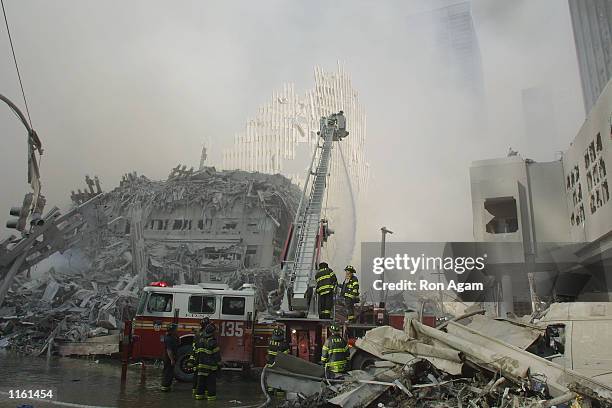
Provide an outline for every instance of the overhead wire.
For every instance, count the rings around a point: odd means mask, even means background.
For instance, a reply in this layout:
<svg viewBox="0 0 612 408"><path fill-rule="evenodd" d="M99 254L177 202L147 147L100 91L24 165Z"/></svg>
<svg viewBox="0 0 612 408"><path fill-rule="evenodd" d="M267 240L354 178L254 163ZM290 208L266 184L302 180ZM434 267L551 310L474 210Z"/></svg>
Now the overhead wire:
<svg viewBox="0 0 612 408"><path fill-rule="evenodd" d="M33 127L31 118L27 101L19 68L12 38L5 9L4 0L0 0L6 28L13 57L14 62L22 94L29 123L31 129Z"/></svg>

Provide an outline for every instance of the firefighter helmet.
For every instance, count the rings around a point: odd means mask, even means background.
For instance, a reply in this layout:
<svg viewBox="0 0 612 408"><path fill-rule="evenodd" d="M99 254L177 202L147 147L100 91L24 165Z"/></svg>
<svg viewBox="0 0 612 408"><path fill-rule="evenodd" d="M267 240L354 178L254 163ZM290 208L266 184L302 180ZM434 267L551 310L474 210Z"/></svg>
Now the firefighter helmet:
<svg viewBox="0 0 612 408"><path fill-rule="evenodd" d="M319 264L319 269L327 268L329 267L327 263L326 262L322 262L320 263Z"/></svg>
<svg viewBox="0 0 612 408"><path fill-rule="evenodd" d="M204 333L205 337L212 337L216 329L216 326L213 324L215 323L209 323L204 330Z"/></svg>
<svg viewBox="0 0 612 408"><path fill-rule="evenodd" d="M280 337L284 337L284 331L280 328L275 328L272 333L274 337L275 336Z"/></svg>
<svg viewBox="0 0 612 408"><path fill-rule="evenodd" d="M351 272L352 273L356 273L355 268L351 265L347 265L344 270L347 271Z"/></svg>
<svg viewBox="0 0 612 408"><path fill-rule="evenodd" d="M205 317L201 320L200 325L202 329L204 329L210 324L210 320L209 317Z"/></svg>
<svg viewBox="0 0 612 408"><path fill-rule="evenodd" d="M170 333L171 332L175 332L178 328L178 324L174 323L170 323L172 324L168 325L167 331Z"/></svg>
<svg viewBox="0 0 612 408"><path fill-rule="evenodd" d="M334 323L329 326L330 331L334 334L337 334L341 332L341 327Z"/></svg>

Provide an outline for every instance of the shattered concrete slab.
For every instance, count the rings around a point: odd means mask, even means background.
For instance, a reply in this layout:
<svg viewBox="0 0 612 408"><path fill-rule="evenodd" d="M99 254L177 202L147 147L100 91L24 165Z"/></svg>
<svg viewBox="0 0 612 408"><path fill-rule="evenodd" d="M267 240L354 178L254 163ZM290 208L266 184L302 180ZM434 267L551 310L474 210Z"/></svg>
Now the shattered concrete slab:
<svg viewBox="0 0 612 408"><path fill-rule="evenodd" d="M543 329L533 325L479 316L462 323L449 322L444 331L426 326L415 320L408 320L404 332L387 326L369 330L356 344L357 354L367 352L380 360L365 372L354 371L326 385L321 392L284 403L283 407L312 407L337 406L346 408L357 407L461 407L531 407L572 406L576 407L609 406L612 402L612 387L547 360L527 351L533 343L539 341Z"/></svg>

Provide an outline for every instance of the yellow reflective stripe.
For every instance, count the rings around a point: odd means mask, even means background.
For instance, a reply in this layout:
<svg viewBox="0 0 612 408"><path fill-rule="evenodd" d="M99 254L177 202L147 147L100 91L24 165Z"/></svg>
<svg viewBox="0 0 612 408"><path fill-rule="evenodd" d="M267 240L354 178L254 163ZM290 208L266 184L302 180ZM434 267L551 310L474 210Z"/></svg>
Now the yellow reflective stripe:
<svg viewBox="0 0 612 408"><path fill-rule="evenodd" d="M324 345L322 349L328 351L329 349L330 348L326 345Z"/></svg>
<svg viewBox="0 0 612 408"><path fill-rule="evenodd" d="M317 283L318 282L325 279L333 279L331 278L335 275L332 273L328 273L330 274L323 275L316 278Z"/></svg>
<svg viewBox="0 0 612 408"><path fill-rule="evenodd" d="M334 348L329 351L332 353L341 353L346 352L348 351L348 347L344 347L340 348Z"/></svg>
<svg viewBox="0 0 612 408"><path fill-rule="evenodd" d="M198 364L197 368L200 369L215 369L219 367L216 365Z"/></svg>
<svg viewBox="0 0 612 408"><path fill-rule="evenodd" d="M279 352L273 351L268 350L268 354L271 355L277 355L278 353Z"/></svg>

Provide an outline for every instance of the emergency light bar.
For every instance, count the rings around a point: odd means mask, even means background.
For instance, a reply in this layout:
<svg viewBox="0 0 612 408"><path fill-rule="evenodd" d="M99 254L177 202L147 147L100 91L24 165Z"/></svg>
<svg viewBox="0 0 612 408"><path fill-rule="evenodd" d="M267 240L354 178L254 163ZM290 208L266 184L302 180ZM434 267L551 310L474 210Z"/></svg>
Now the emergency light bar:
<svg viewBox="0 0 612 408"><path fill-rule="evenodd" d="M161 281L157 281L149 284L149 286L156 287L166 287L170 286L167 282Z"/></svg>

